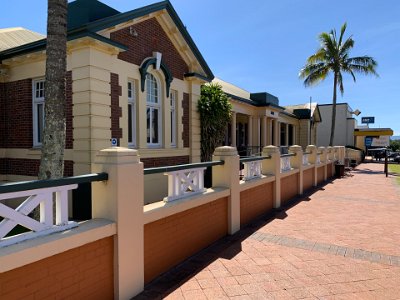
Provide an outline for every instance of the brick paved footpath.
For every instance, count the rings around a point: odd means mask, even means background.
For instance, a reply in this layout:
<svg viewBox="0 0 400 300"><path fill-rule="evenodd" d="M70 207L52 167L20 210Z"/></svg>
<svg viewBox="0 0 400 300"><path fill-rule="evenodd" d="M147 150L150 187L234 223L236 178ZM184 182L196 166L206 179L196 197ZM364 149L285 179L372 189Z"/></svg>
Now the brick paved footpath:
<svg viewBox="0 0 400 300"><path fill-rule="evenodd" d="M328 183L302 199L291 207L277 213L274 218L265 218L245 228L235 235L222 240L158 279L147 287L138 299L245 299L400 299L400 189L396 184L393 176L385 177L382 172L383 164L361 164L348 176Z"/></svg>

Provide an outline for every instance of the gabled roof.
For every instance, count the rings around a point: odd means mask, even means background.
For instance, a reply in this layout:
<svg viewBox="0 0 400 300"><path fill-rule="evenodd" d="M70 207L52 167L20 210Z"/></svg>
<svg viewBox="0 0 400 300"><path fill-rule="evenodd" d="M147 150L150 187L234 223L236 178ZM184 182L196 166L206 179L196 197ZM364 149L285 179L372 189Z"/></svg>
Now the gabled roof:
<svg viewBox="0 0 400 300"><path fill-rule="evenodd" d="M0 29L0 51L2 51L20 46L26 44L39 40L44 38L45 36L35 32L26 29L21 27L16 27L14 28L10 28Z"/></svg>
<svg viewBox="0 0 400 300"><path fill-rule="evenodd" d="M211 70L204 59L172 5L168 0L156 3L126 12L122 13L96 0L77 0L68 4L69 12L68 21L73 23L68 25L68 41L86 35L92 35L99 31L128 21L137 18L156 12L163 10L167 12L176 26L203 70L208 80L212 80L214 76ZM19 47L0 52L0 61L15 56L45 49L46 43L46 38L42 40ZM191 75L199 77L204 75L193 73ZM116 43L108 39L110 44ZM103 37L103 41L106 42L107 38ZM120 45L122 49L125 46Z"/></svg>

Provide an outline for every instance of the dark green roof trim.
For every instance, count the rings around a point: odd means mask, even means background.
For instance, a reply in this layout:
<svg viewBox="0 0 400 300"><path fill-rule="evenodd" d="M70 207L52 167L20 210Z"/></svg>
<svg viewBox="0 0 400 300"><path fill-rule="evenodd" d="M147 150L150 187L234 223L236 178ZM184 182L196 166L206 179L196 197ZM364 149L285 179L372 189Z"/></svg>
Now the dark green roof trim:
<svg viewBox="0 0 400 300"><path fill-rule="evenodd" d="M271 107L276 108L281 110L285 110L285 108L278 105L275 105L271 103L261 103L261 104L255 101L240 97L229 93L225 92L226 95L231 98L235 100L237 100L244 103L249 104L253 106L260 107Z"/></svg>
<svg viewBox="0 0 400 300"><path fill-rule="evenodd" d="M10 49L0 52L0 61L19 55L22 55L28 53L44 50L46 49L47 39L42 39L37 41L23 45ZM69 41L84 37L90 37L110 45L119 48L124 51L128 50L128 47L120 43L111 40L100 35L96 33L83 30L75 31L67 36L67 40Z"/></svg>
<svg viewBox="0 0 400 300"><path fill-rule="evenodd" d="M107 28L145 15L165 9L169 14L192 51L202 67L206 74L206 76L210 81L214 79L214 75L188 32L175 10L171 4L168 0L156 3L133 10L96 21L86 24L86 28L90 31L97 31L102 30Z"/></svg>
<svg viewBox="0 0 400 300"><path fill-rule="evenodd" d="M155 67L157 62L156 58L152 57L154 58L149 58L143 62L139 70L141 75L141 90L143 93L145 89L145 85L146 75L148 74L147 70L150 65L153 65L155 69ZM170 86L173 79L172 73L170 71L163 61L161 61L160 68L162 71L165 77L166 85L166 94L168 98L169 96Z"/></svg>
<svg viewBox="0 0 400 300"><path fill-rule="evenodd" d="M310 116L311 110L307 108L303 108L305 109L295 109L293 110L293 114L297 116L298 119L310 119Z"/></svg>
<svg viewBox="0 0 400 300"><path fill-rule="evenodd" d="M235 100L237 100L241 102L255 106L257 106L257 103L254 101L244 98L228 93L225 92L226 95L231 98Z"/></svg>
<svg viewBox="0 0 400 300"><path fill-rule="evenodd" d="M250 93L250 99L257 102L261 104L265 104L267 103L279 106L279 101L278 97L275 96L266 92L260 92L256 93Z"/></svg>
<svg viewBox="0 0 400 300"><path fill-rule="evenodd" d="M293 118L299 119L298 116L297 116L294 114L290 113L286 111L283 111L279 113Z"/></svg>
<svg viewBox="0 0 400 300"><path fill-rule="evenodd" d="M201 79L205 81L210 82L213 80L209 78L198 73L192 72L190 73L185 73L184 76L186 78L195 77Z"/></svg>

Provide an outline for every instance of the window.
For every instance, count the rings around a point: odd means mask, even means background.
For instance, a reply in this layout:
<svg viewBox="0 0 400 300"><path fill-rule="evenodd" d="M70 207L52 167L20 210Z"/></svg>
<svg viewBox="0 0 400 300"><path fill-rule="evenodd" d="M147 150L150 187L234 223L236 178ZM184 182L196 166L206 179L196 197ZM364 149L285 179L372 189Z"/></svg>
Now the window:
<svg viewBox="0 0 400 300"><path fill-rule="evenodd" d="M43 141L44 116L44 112L45 90L45 83L44 79L33 80L33 93L32 91L33 97L33 146L41 146Z"/></svg>
<svg viewBox="0 0 400 300"><path fill-rule="evenodd" d="M171 131L171 146L176 147L176 107L177 91L173 90L172 90L170 94L170 107L171 123L171 127L170 125Z"/></svg>
<svg viewBox="0 0 400 300"><path fill-rule="evenodd" d="M155 77L151 74L147 74L146 77L147 102L146 106L147 124L147 142L148 146L156 147L161 145L161 98L159 84Z"/></svg>
<svg viewBox="0 0 400 300"><path fill-rule="evenodd" d="M133 81L128 81L127 85L128 99L128 146L131 147L135 147L136 145L136 91L135 82Z"/></svg>

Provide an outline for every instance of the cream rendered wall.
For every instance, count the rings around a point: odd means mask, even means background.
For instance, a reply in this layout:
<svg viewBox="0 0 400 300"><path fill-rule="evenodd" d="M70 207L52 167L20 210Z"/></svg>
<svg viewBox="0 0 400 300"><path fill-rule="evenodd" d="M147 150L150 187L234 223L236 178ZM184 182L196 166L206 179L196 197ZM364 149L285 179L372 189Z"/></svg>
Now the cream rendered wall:
<svg viewBox="0 0 400 300"><path fill-rule="evenodd" d="M110 145L111 131L110 84L110 72L113 55L99 49L91 45L87 45L74 50L71 54L70 67L72 72L73 112L73 136L74 140L73 144L74 154L74 174L78 175L92 172L92 164L98 150L106 148Z"/></svg>

